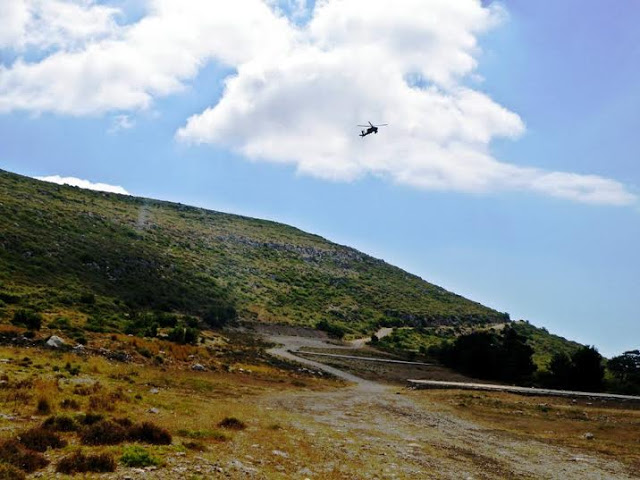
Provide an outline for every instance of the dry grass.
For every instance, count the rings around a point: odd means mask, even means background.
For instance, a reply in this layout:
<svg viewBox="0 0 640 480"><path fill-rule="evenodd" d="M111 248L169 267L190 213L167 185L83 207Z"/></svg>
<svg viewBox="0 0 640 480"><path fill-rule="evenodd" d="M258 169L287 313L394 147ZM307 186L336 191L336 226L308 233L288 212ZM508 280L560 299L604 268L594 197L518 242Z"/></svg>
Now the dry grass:
<svg viewBox="0 0 640 480"><path fill-rule="evenodd" d="M492 429L503 431L520 437L533 438L582 451L586 453L599 454L618 460L629 466L632 471L640 472L640 406L636 405L549 397L529 397L497 392L475 392L448 390L425 390L413 393L414 398L426 402L436 402L443 407ZM592 440L587 438L587 433L593 434Z"/></svg>
<svg viewBox="0 0 640 480"><path fill-rule="evenodd" d="M189 366L196 361L209 365L217 362L204 347L177 346L137 339L137 348L157 348L157 352L167 359L161 366L150 363L117 363L98 356L81 357L75 354L36 349L28 349L29 363L24 363L25 349L0 346L1 373L6 382L0 389L0 410L12 413L15 420L1 419L0 442L8 441L6 453L16 463L26 463L31 471L43 469L44 479L54 476L57 467L59 472L84 471L87 456L109 454L119 459L129 442L144 442L149 454L163 463L166 458L179 452L181 461L193 465L195 455L208 461L227 463L247 455L266 455L263 468L265 472L280 472L281 468L293 469L296 464L293 459L275 456L269 453L274 450L296 451L297 447L307 462L324 461L318 454L318 449L304 439L304 432L289 428L286 418L256 406L255 400L261 396L294 389L291 380L303 379L307 390L323 390L334 387L340 383L290 373L262 363L253 365L250 361L229 362L231 373L220 367L217 371L193 372ZM44 459L11 439L23 431L37 427L50 433L59 432L61 440L70 443L68 448L46 451L51 464L46 468ZM46 419L34 417L37 401L45 397L53 415ZM223 429L217 425L229 418L240 419L244 429ZM81 444L89 444L83 457L74 452ZM81 366L76 376L70 372L66 365ZM136 423L126 422L125 418L134 418ZM105 342L114 342L109 334ZM327 475L327 479L340 478ZM130 336L123 341L131 342Z"/></svg>

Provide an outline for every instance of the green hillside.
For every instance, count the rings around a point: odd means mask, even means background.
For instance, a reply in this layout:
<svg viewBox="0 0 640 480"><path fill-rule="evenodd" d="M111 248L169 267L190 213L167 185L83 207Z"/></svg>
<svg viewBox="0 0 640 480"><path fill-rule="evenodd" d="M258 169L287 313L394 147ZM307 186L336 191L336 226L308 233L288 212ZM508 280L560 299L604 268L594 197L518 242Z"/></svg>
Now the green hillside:
<svg viewBox="0 0 640 480"><path fill-rule="evenodd" d="M235 309L243 319L313 325L322 319L355 333L371 332L380 324L416 326L486 324L506 321L508 316L440 288L402 270L351 248L332 243L322 238L283 224L211 211L168 202L86 190L43 182L0 170L0 310L6 318L17 308L32 308L45 314L63 311L89 316L99 314L114 321L133 312L164 311L203 317L212 312L223 316Z"/></svg>

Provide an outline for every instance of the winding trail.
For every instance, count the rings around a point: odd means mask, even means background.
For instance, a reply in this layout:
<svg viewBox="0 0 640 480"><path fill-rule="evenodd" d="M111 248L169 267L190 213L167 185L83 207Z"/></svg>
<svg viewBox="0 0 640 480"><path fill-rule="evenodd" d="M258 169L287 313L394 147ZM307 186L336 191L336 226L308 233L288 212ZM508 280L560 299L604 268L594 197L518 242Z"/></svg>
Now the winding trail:
<svg viewBox="0 0 640 480"><path fill-rule="evenodd" d="M327 463L326 477L315 478L384 479L536 479L624 480L638 478L621 463L607 458L584 454L519 435L488 429L456 416L445 408L430 402L424 392L412 392L366 380L328 365L294 354L302 347L337 348L321 339L280 335L266 335L266 339L281 346L268 350L271 354L329 373L354 384L348 388L327 392L306 391L274 395L262 400L266 405L287 411L297 420L294 426L306 432L319 448L328 449L336 460Z"/></svg>

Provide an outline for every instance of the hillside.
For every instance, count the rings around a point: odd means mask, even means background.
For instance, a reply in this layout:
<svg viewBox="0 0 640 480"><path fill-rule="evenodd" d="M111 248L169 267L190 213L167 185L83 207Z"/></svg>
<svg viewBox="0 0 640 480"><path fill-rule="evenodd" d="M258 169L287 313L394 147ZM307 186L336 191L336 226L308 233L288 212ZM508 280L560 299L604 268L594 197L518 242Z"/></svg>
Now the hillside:
<svg viewBox="0 0 640 480"><path fill-rule="evenodd" d="M101 316L114 322L133 311L161 311L200 316L232 316L235 309L241 319L313 325L322 319L354 333L370 333L380 324L417 326L482 324L504 322L508 315L480 305L368 255L283 224L211 211L173 203L62 186L0 171L0 301L7 317L13 309L26 307L47 313L63 311L68 314Z"/></svg>

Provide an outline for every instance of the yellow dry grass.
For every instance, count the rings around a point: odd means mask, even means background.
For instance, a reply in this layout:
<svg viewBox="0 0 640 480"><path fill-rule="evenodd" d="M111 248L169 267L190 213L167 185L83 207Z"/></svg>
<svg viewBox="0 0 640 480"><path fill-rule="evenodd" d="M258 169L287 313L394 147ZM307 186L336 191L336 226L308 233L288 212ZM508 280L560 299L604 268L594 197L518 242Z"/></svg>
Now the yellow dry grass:
<svg viewBox="0 0 640 480"><path fill-rule="evenodd" d="M490 392L474 392L450 390L432 390L428 391L418 391L412 394L419 401L431 403L435 402L443 408L495 430L504 432L524 438L534 438L542 441L564 446L586 453L600 454L624 463L634 470L640 472L640 405L570 399L554 397L529 397L506 393Z"/></svg>

